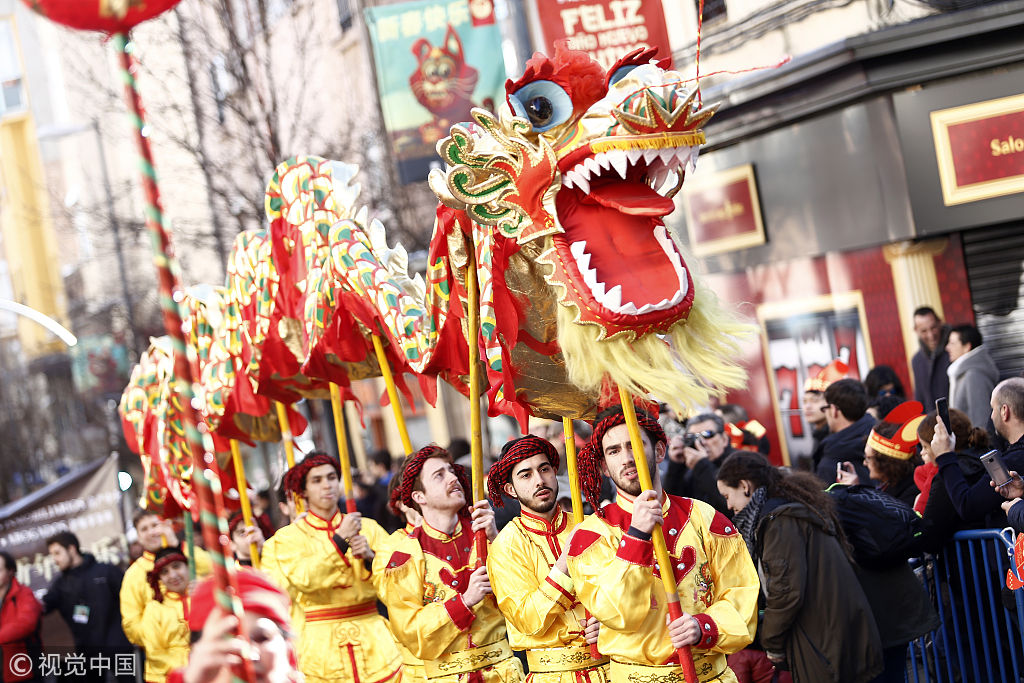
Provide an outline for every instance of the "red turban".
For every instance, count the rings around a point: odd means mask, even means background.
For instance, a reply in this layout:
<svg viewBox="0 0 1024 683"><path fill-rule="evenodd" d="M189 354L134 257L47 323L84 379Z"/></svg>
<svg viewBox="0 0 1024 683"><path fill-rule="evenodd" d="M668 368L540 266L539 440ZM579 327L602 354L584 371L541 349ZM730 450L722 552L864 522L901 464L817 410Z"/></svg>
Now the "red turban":
<svg viewBox="0 0 1024 683"><path fill-rule="evenodd" d="M407 457L400 473L396 476L400 477L400 481L393 489L389 501L389 507L396 516L402 517L402 513L397 504L402 503L408 507L413 507L412 494L414 485L426 461L432 458L440 457L450 459L450 453L439 446L431 444L425 447ZM453 463L454 471L463 489L467 504L470 498L470 483L464 467ZM466 512L465 507L459 514Z"/></svg>
<svg viewBox="0 0 1024 683"><path fill-rule="evenodd" d="M340 466L337 460L323 452L313 452L306 456L303 461L290 468L285 474L283 481L285 489L300 497L305 489L306 476L311 469L324 465L331 465L340 478L341 474Z"/></svg>
<svg viewBox="0 0 1024 683"><path fill-rule="evenodd" d="M518 463L537 455L545 455L553 468L557 469L559 465L559 456L557 451L550 442L535 435L530 434L507 442L503 447L499 458L490 469L488 473L488 491L489 497L494 507L503 507L502 494L504 485L509 483L512 470Z"/></svg>
<svg viewBox="0 0 1024 683"><path fill-rule="evenodd" d="M603 459L603 439L609 430L626 423L626 421L620 405L608 410L612 411L597 421L590 441L580 451L578 457L578 468L582 491L596 512L601 515L600 503L601 475L598 463ZM639 426L645 431L654 446L667 443L667 438L663 428L657 420L645 412L637 410L636 415Z"/></svg>

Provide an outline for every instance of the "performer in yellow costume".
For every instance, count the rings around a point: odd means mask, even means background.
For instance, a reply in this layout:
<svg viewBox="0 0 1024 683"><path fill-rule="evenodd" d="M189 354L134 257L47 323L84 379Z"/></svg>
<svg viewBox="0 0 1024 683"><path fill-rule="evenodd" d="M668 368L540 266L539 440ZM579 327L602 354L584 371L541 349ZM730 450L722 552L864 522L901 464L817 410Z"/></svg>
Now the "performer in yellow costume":
<svg viewBox="0 0 1024 683"><path fill-rule="evenodd" d="M419 512L398 500L397 485L400 481L400 477L393 476L388 486L389 508L393 514L406 520L406 527L396 530L389 538L389 551L383 555L390 556L390 549L402 539L411 536L418 527L422 526L422 517ZM403 666L402 683L425 683L426 675L422 660L417 657L396 637L397 643L402 655Z"/></svg>
<svg viewBox="0 0 1024 683"><path fill-rule="evenodd" d="M134 516L133 523L138 535L139 541L143 548L143 554L132 563L124 573L120 594L120 604L123 630L129 641L138 646L143 646L141 630L141 622L144 609L153 600L154 592L148 580L148 573L153 570L155 554L167 543L167 547L179 548L180 544L169 521L162 518L156 512L149 510L140 510ZM209 555L202 548L195 547L195 559L196 572L199 577L207 576L211 570Z"/></svg>
<svg viewBox="0 0 1024 683"><path fill-rule="evenodd" d="M567 573L567 551L572 529L571 517L558 505L558 486L556 475L559 459L557 452L550 442L533 434L508 442L487 475L491 503L500 507L502 492L519 500L523 513L501 530L489 551L487 565L495 597L507 621L511 648L525 650L532 683L605 683L608 658L593 659L588 643L597 641L598 623L595 618L586 619L585 611L576 598L572 582Z"/></svg>
<svg viewBox="0 0 1024 683"><path fill-rule="evenodd" d="M450 455L441 447L429 446L407 457L396 492L397 499L422 513L424 524L409 535L397 539L388 557L376 556L374 576L381 596L388 609L393 631L401 643L424 662L425 673L430 683L518 683L522 677L522 666L512 654L506 635L505 621L492 598L486 567L478 565L473 533L482 528L491 540L497 535L493 512L485 500L478 502L467 515L467 493L469 486L463 468L452 463Z"/></svg>
<svg viewBox="0 0 1024 683"><path fill-rule="evenodd" d="M145 678L146 683L163 683L171 670L185 666L188 661L190 646L188 585L189 581L188 563L185 556L178 548L168 547L160 550L155 554L154 567L147 575L147 582L153 592L153 599L145 606L139 625L139 634L146 653Z"/></svg>
<svg viewBox="0 0 1024 683"><path fill-rule="evenodd" d="M361 518L358 513L341 514L338 509L340 468L336 460L323 453L312 453L287 473L286 482L293 493L305 497L308 514L276 532L270 573L303 609L304 621L299 636L299 667L309 682L342 681L353 683L380 683L398 679L402 666L400 654L386 622L376 611L376 594L369 567L374 553L386 551L387 534L375 521Z"/></svg>
<svg viewBox="0 0 1024 683"><path fill-rule="evenodd" d="M666 437L657 421L638 410L644 447L655 489L641 492L628 431L620 405L600 415L591 440L580 454L580 475L586 496L597 509L602 471L614 481L618 498L577 527L569 547L568 571L582 604L601 622L599 649L611 658L609 673L612 683L646 680L683 683L683 676L676 659L676 648L690 644L700 683L737 681L725 658L748 645L754 638L759 580L744 543L731 521L704 502L663 494L657 466L665 456ZM683 615L667 627L666 595L654 557L651 533L656 524L661 524L672 561Z"/></svg>

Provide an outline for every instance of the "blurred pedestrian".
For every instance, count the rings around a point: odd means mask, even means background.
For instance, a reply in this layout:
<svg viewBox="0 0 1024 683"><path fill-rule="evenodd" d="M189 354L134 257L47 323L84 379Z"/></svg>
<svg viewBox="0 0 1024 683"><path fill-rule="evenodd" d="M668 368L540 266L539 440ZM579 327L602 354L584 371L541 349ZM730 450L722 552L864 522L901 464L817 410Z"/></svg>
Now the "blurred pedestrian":
<svg viewBox="0 0 1024 683"><path fill-rule="evenodd" d="M758 453L740 452L729 457L718 470L718 488L735 515L733 521L739 529L758 568L765 602L764 617L758 629L759 642L776 665L790 670L796 683L868 682L882 670L881 642L870 607L851 566L850 551L830 497L821 489L820 481L806 473L783 474Z"/></svg>
<svg viewBox="0 0 1024 683"><path fill-rule="evenodd" d="M130 652L130 645L122 630L119 605L119 597L123 574L119 568L110 564L97 562L93 554L81 552L79 539L71 532L64 530L45 540L49 555L60 572L43 597L44 612L58 610L72 633L76 651L91 658L102 654L112 659L115 652ZM104 681L103 671L94 672L91 668L81 680Z"/></svg>
<svg viewBox="0 0 1024 683"><path fill-rule="evenodd" d="M893 368L887 365L878 365L871 369L865 377L863 382L869 398L869 402L880 396L895 396L905 400L906 394L900 379Z"/></svg>
<svg viewBox="0 0 1024 683"><path fill-rule="evenodd" d="M835 483L839 465L845 462L852 463L861 484L869 484L870 477L864 462L864 445L875 421L867 412L867 393L862 384L856 380L844 378L830 384L824 393L826 405L822 410L831 432L821 443L820 458L816 465L816 475L826 484Z"/></svg>
<svg viewBox="0 0 1024 683"><path fill-rule="evenodd" d="M35 680L35 665L41 652L39 630L42 607L29 587L19 583L16 578L16 562L8 552L0 552L0 649L2 653L3 672L0 678L5 683L12 683ZM25 667L26 657L29 665Z"/></svg>
<svg viewBox="0 0 1024 683"><path fill-rule="evenodd" d="M947 370L949 380L949 407L958 409L966 413L973 424L980 426L987 425L991 409L989 403L992 391L999 379L999 371L987 348L983 346L982 334L972 324L956 325L950 330L946 347L951 362Z"/></svg>
<svg viewBox="0 0 1024 683"><path fill-rule="evenodd" d="M914 329L919 339L919 349L911 359L915 390L914 398L926 406L932 406L937 398L949 396L949 381L946 371L950 363L949 355L945 349L949 332L932 307L924 306L915 310L913 316Z"/></svg>
<svg viewBox="0 0 1024 683"><path fill-rule="evenodd" d="M719 466L730 455L735 452L725 431L725 423L721 416L713 413L703 413L689 419L681 442L675 441L669 445L668 453L670 461L665 478L665 491L670 494L700 500L709 504L724 514L730 514L725 501L718 492L716 481Z"/></svg>

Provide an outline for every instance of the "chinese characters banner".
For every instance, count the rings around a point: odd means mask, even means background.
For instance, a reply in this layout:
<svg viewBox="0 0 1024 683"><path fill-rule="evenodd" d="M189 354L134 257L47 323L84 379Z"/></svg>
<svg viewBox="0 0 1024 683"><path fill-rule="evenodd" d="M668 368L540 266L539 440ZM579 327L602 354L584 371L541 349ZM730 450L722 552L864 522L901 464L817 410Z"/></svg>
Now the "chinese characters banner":
<svg viewBox="0 0 1024 683"><path fill-rule="evenodd" d="M385 125L402 183L425 180L432 162L437 162L435 143L447 135L451 125L469 120L471 107L482 107L492 111L504 98L505 73L501 47L501 36L493 15L493 3L488 0L424 0L416 2L366 8L366 12L377 73L377 83Z"/></svg>
<svg viewBox="0 0 1024 683"><path fill-rule="evenodd" d="M639 47L658 47L658 57L671 59L671 50L661 0L538 0L534 0L544 36L543 44L550 55L556 42L566 39L569 48L585 51L605 68L609 68L622 56Z"/></svg>

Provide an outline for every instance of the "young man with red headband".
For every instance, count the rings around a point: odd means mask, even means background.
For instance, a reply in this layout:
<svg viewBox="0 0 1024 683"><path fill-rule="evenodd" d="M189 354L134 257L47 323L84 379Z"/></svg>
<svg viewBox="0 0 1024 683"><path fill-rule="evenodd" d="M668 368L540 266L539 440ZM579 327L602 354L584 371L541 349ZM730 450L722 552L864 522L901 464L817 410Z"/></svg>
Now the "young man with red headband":
<svg viewBox="0 0 1024 683"><path fill-rule="evenodd" d="M394 499L422 513L423 525L396 541L387 557L379 555L374 560L374 576L381 597L387 606L393 633L415 656L423 660L426 675L431 683L518 683L522 676L521 664L512 654L506 635L505 621L493 600L486 567L479 565L473 532L484 530L491 541L497 536L493 512L486 500L479 501L470 509L467 503L468 482L462 466L454 465L448 452L437 446L428 446L406 458Z"/></svg>
<svg viewBox="0 0 1024 683"><path fill-rule="evenodd" d="M311 453L285 475L286 485L296 495L301 495L306 502L307 514L275 533L274 563L266 568L271 577L294 598L305 614L299 641L299 665L307 681L345 681L351 683L382 683L395 679L401 673L401 657L386 622L376 611L376 595L370 571L370 563L376 553L386 547L387 533L373 520L363 520L358 513L342 514L338 510L340 467L335 459L323 453Z"/></svg>
<svg viewBox="0 0 1024 683"><path fill-rule="evenodd" d="M502 492L520 502L522 512L501 531L489 550L487 566L497 604L508 622L509 638L512 649L525 650L533 683L576 683L583 677L591 683L606 681L607 658L592 659L588 643L597 642L598 622L592 616L588 621L585 611L576 598L567 567L567 553L573 526L570 516L558 504L558 485L556 474L559 462L558 453L550 442L535 435L528 435L505 443L500 457L487 474L490 499L497 506L501 506Z"/></svg>
<svg viewBox="0 0 1024 683"><path fill-rule="evenodd" d="M155 595L147 578L154 565L155 554L164 547L182 548L169 520L163 518L153 510L141 509L134 514L133 524L144 553L132 563L124 573L119 596L123 631L130 642L138 646L142 646L140 626L143 611ZM195 561L196 574L201 577L208 575L211 570L209 555L201 548L195 547Z"/></svg>
<svg viewBox="0 0 1024 683"><path fill-rule="evenodd" d="M683 680L674 650L689 644L700 683L731 683L738 680L726 664L726 656L747 646L754 639L759 581L743 540L729 519L701 501L663 494L657 465L665 458L666 436L658 421L638 410L644 454L653 479L654 490L641 490L629 432L620 406L600 414L591 440L580 454L580 475L586 497L597 507L602 472L611 478L617 488L617 499L578 526L572 537L567 560L568 572L580 601L601 623L599 650L610 657L609 676L612 683L625 683L635 680ZM651 539L655 525L661 525L670 555L683 616L669 623L667 601Z"/></svg>
<svg viewBox="0 0 1024 683"><path fill-rule="evenodd" d="M187 622L189 615L189 598L188 594L189 576L188 560L177 547L165 547L155 553L153 569L147 573L147 582L153 592L153 599L145 606L139 628L142 645L146 652L145 679L146 683L163 683L172 670L187 664L190 647L190 634Z"/></svg>

